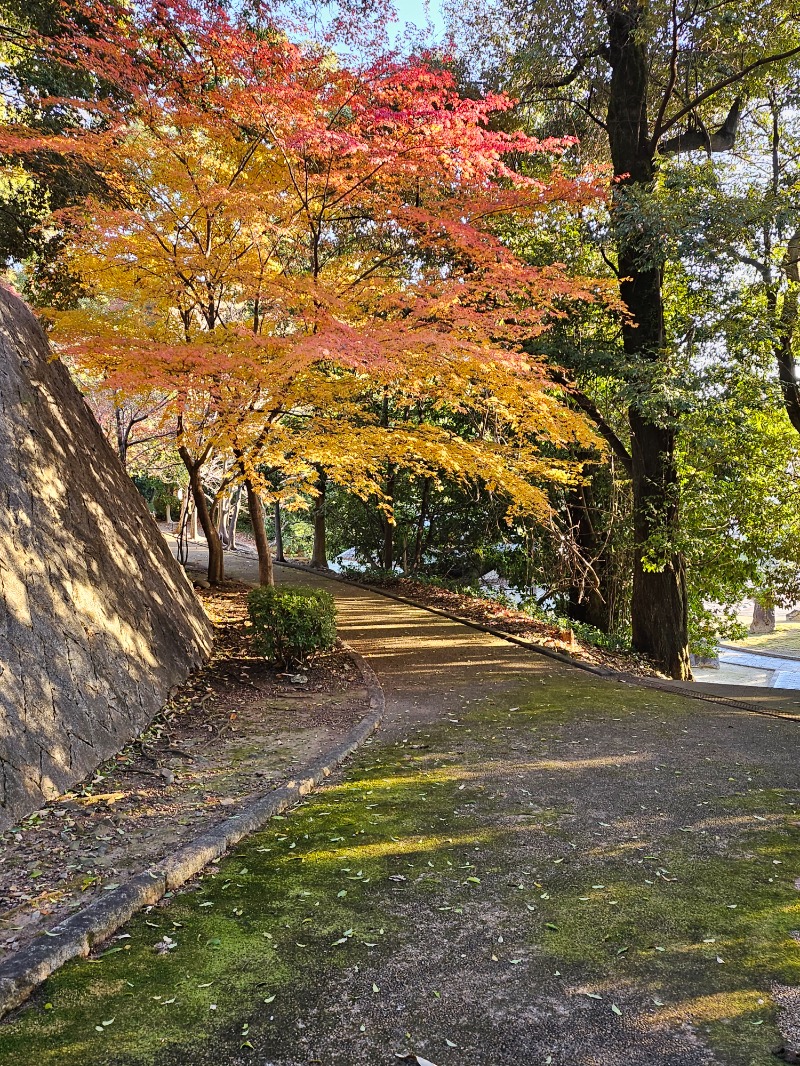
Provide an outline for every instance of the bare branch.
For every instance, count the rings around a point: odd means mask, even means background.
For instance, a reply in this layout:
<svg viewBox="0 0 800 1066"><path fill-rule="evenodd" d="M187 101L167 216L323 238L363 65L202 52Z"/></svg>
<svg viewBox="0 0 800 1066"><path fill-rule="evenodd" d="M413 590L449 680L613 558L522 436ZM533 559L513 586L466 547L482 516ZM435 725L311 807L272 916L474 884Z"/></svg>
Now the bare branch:
<svg viewBox="0 0 800 1066"><path fill-rule="evenodd" d="M760 68L800 55L800 44L796 47L755 60L737 72L717 82L699 94L659 129L654 132L654 136L658 138L696 109L700 104L716 95L729 86L739 83L749 74Z"/></svg>
<svg viewBox="0 0 800 1066"><path fill-rule="evenodd" d="M520 91L520 95L524 95L529 90L552 90L566 87L574 83L586 67L590 59L605 56L607 50L605 45L598 46L579 55L570 71L559 78L548 79L540 81L534 78L530 79Z"/></svg>
<svg viewBox="0 0 800 1066"><path fill-rule="evenodd" d="M679 32L676 0L672 0L671 7L672 39L670 56L668 81L664 91L660 107L654 126L655 132L653 142L654 147L660 137L659 133L677 81L679 48L678 37Z"/></svg>

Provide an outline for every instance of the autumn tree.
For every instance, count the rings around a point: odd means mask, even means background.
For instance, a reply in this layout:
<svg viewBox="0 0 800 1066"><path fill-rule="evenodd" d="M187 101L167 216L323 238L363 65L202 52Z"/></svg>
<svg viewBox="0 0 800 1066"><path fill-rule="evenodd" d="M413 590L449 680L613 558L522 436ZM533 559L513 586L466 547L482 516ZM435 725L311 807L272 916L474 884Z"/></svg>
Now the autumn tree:
<svg viewBox="0 0 800 1066"><path fill-rule="evenodd" d="M56 316L61 346L103 374L109 386L133 393L156 384L172 397L181 453L209 547L209 578L223 578L222 547L204 494L202 469L214 454L234 455L227 484L240 477L255 492L262 468L286 470L299 492L314 469L336 470L361 492L375 491L375 465L404 462L468 471L504 485L523 507L545 504L535 479L569 476L569 463L542 458L536 439L588 438L581 421L559 403L540 361L520 355L520 339L543 333L572 300L600 298L602 285L568 276L559 266L533 267L520 262L495 235L491 223L506 212L535 212L555 198L578 204L597 198L597 182L557 178L547 183L522 176L503 162L505 156L557 151L562 145L489 129L488 118L511 107L507 97L463 98L446 71L388 58L352 70L318 49L293 44L284 34L260 32L219 8L201 9L187 5L129 23L113 20L101 42L79 34L72 43L84 64L119 84L129 103L113 117L78 136L47 139L48 149L77 154L98 169L110 194L60 216L70 237L64 260L91 292L76 310ZM526 444L503 454L496 440L465 442L434 426L376 424L342 414L367 375L377 389L402 391L406 406L425 394L431 402L466 406L472 382ZM41 133L17 128L6 132L5 146L22 155L42 148Z"/></svg>

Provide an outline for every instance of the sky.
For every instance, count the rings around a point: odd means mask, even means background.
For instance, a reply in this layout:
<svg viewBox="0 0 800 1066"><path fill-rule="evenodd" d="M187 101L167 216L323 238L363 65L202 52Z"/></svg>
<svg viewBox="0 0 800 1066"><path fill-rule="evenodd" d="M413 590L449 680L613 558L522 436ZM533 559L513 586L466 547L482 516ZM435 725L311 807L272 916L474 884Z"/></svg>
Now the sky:
<svg viewBox="0 0 800 1066"><path fill-rule="evenodd" d="M400 22L407 22L412 23L420 27L424 27L429 17L438 35L443 32L444 26L441 10L441 0L394 0Z"/></svg>

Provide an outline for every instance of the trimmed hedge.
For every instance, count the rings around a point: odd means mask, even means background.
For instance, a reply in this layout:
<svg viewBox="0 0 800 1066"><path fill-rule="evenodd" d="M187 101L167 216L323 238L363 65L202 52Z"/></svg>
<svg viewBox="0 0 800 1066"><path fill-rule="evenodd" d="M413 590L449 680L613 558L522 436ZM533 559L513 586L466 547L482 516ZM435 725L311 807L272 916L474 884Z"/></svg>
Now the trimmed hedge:
<svg viewBox="0 0 800 1066"><path fill-rule="evenodd" d="M332 595L324 590L301 586L280 587L262 586L252 590L248 596L248 608L254 632L254 646L259 653L285 667L302 664L314 653L332 648L336 639L336 609Z"/></svg>

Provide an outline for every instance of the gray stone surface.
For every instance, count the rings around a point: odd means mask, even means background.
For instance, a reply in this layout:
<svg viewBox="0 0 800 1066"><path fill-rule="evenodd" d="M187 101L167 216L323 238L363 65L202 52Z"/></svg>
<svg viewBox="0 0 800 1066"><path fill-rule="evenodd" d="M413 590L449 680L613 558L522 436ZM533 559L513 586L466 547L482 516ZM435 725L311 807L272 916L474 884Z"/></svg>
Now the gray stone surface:
<svg viewBox="0 0 800 1066"><path fill-rule="evenodd" d="M143 729L163 704L170 689L201 664L211 645L211 629L189 584L169 552L142 498L133 486L64 367L52 358L44 332L22 300L0 287L0 831L79 780Z"/></svg>

